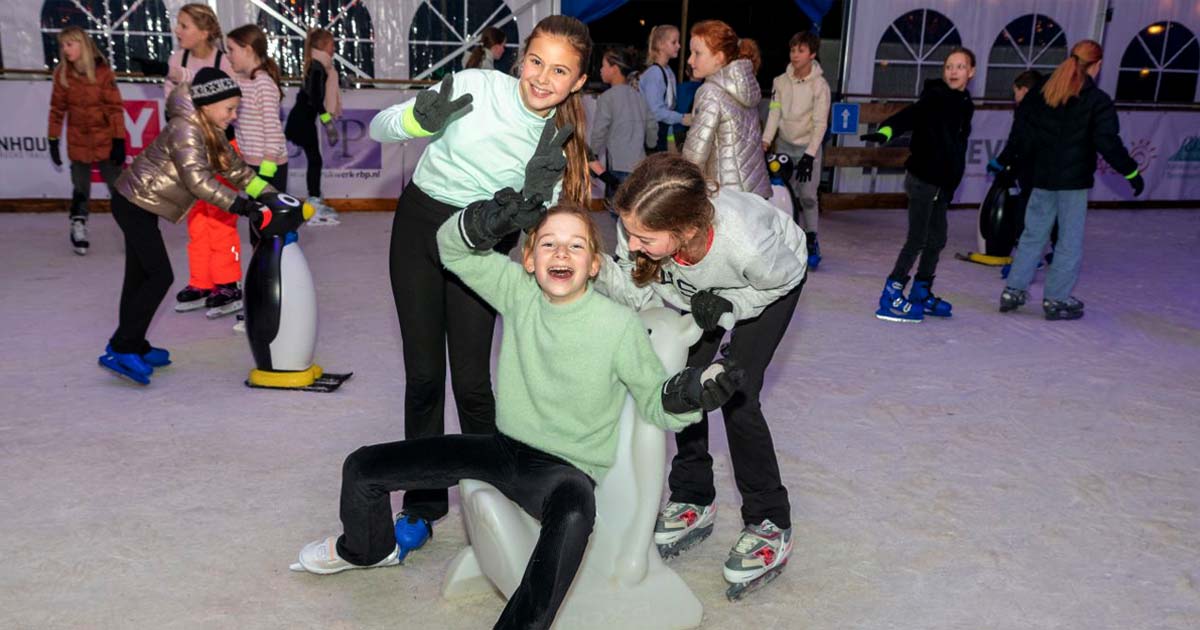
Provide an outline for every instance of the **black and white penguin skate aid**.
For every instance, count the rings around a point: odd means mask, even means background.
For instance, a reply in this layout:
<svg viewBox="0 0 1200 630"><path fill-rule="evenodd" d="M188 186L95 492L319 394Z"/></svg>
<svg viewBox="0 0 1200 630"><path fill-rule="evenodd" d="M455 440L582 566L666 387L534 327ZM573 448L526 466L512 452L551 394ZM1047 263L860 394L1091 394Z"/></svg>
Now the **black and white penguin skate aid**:
<svg viewBox="0 0 1200 630"><path fill-rule="evenodd" d="M312 206L286 194L265 194L259 200L265 208L251 219L261 238L252 255L245 283L245 317L246 333L256 365L245 382L248 387L324 392L336 391L353 373L336 374L326 372L313 362L317 329L316 296L311 272L298 243L297 229L316 213Z"/></svg>

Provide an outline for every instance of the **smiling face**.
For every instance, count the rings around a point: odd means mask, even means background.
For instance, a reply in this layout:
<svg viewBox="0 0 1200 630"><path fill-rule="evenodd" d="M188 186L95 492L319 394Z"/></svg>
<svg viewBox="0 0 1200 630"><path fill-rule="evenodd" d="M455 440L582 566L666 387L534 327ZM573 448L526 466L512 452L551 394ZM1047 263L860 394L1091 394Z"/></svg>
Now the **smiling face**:
<svg viewBox="0 0 1200 630"><path fill-rule="evenodd" d="M620 215L621 225L626 235L628 248L631 253L640 253L653 260L657 261L675 255L681 248L682 242L676 234L670 231L660 230L652 230L642 225L632 212L625 212ZM685 229L683 235L685 241L691 238L697 233L697 228L691 227Z"/></svg>
<svg viewBox="0 0 1200 630"><path fill-rule="evenodd" d="M544 116L567 99L572 93L582 88L587 78L582 72L580 56L565 38L551 35L540 35L529 41L523 61L519 87L520 96L527 109L540 116Z"/></svg>
<svg viewBox="0 0 1200 630"><path fill-rule="evenodd" d="M968 81L975 75L975 69L971 62L970 57L963 53L959 52L950 55L946 60L943 69L943 79L953 90L964 90Z"/></svg>
<svg viewBox="0 0 1200 630"><path fill-rule="evenodd" d="M587 291L588 281L599 273L601 261L594 248L589 227L581 217L567 213L550 214L530 238L532 243L524 257L524 269L533 275L546 298L553 304L567 304L579 298Z"/></svg>
<svg viewBox="0 0 1200 630"><path fill-rule="evenodd" d="M692 71L694 79L701 80L715 73L727 64L724 53L718 52L714 54L702 37L692 37L690 41L690 52L688 63Z"/></svg>
<svg viewBox="0 0 1200 630"><path fill-rule="evenodd" d="M204 116L220 129L225 130L231 122L235 120L237 116L237 111L240 101L240 97L235 96L217 102L202 106L200 109Z"/></svg>
<svg viewBox="0 0 1200 630"><path fill-rule="evenodd" d="M664 37L660 44L660 50L666 54L668 60L673 59L677 57L681 47L679 32L672 30L669 34Z"/></svg>
<svg viewBox="0 0 1200 630"><path fill-rule="evenodd" d="M173 32L181 48L185 50L194 50L207 42L208 33L202 30L197 27L193 18L188 14L184 12L180 12L177 17L176 23Z"/></svg>
<svg viewBox="0 0 1200 630"><path fill-rule="evenodd" d="M77 62L79 60L82 53L82 45L80 41L73 38L64 40L61 44L62 53L66 61L73 63Z"/></svg>
<svg viewBox="0 0 1200 630"><path fill-rule="evenodd" d="M258 57L251 47L243 45L231 38L227 38L228 54L231 64L235 72L245 75L248 75L261 63Z"/></svg>

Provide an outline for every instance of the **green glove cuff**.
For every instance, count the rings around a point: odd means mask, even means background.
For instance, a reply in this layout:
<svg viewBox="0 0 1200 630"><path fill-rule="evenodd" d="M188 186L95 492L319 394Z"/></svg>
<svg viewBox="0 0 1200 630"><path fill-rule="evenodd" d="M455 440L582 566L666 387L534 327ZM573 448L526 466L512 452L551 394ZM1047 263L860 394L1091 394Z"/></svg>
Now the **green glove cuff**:
<svg viewBox="0 0 1200 630"><path fill-rule="evenodd" d="M401 126L403 131L410 136L415 138L432 136L434 134L425 130L415 118L414 108L410 106L403 111L401 121Z"/></svg>
<svg viewBox="0 0 1200 630"><path fill-rule="evenodd" d="M252 198L257 199L268 186L268 183L260 177L254 177L245 189L248 195Z"/></svg>
<svg viewBox="0 0 1200 630"><path fill-rule="evenodd" d="M274 162L270 160L263 160L259 167L259 175L265 178L270 178L274 177L278 169L278 165Z"/></svg>
<svg viewBox="0 0 1200 630"><path fill-rule="evenodd" d="M319 118L322 124L329 124L332 120L332 116L327 112L320 114Z"/></svg>
<svg viewBox="0 0 1200 630"><path fill-rule="evenodd" d="M1127 180L1131 180L1140 175L1140 171L1136 168L1133 172L1128 175L1124 176Z"/></svg>
<svg viewBox="0 0 1200 630"><path fill-rule="evenodd" d="M670 142L675 142L675 138L674 134L670 134L665 138Z"/></svg>
<svg viewBox="0 0 1200 630"><path fill-rule="evenodd" d="M773 100L769 102L769 110L779 110L783 108L781 102Z"/></svg>
<svg viewBox="0 0 1200 630"><path fill-rule="evenodd" d="M892 138L893 132L892 128L889 126L884 126L878 129L878 133L883 134L888 141Z"/></svg>

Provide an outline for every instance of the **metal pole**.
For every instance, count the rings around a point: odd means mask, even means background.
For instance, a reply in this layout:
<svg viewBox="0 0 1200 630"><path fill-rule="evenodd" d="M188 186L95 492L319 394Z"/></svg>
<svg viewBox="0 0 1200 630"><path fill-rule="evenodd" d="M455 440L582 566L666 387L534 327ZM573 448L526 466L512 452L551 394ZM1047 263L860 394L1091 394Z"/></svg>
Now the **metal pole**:
<svg viewBox="0 0 1200 630"><path fill-rule="evenodd" d="M685 79L686 75L685 71L689 40L688 39L688 18L689 0L683 0L682 5L682 9L680 33L681 51L678 62L678 71L677 76L681 82Z"/></svg>

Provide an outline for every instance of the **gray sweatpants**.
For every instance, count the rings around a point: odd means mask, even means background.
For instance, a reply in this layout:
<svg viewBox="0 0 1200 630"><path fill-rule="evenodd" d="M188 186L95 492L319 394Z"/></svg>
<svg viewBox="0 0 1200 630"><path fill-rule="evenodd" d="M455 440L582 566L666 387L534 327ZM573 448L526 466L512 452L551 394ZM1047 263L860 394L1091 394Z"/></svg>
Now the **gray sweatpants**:
<svg viewBox="0 0 1200 630"><path fill-rule="evenodd" d="M807 232L818 233L818 188L820 180L822 154L819 150L815 157L812 178L807 182L802 183L793 178L792 186L801 206L803 217L803 229ZM801 156L805 153L807 145L794 145L777 136L775 143L777 152L786 154L793 160L793 164L797 164Z"/></svg>
<svg viewBox="0 0 1200 630"><path fill-rule="evenodd" d="M72 202L70 206L70 218L82 217L86 219L89 211L87 203L90 198L92 163L70 161L70 174L73 187ZM121 171L121 167L106 159L96 163L98 167L102 178L109 189L110 198L115 197L115 183Z"/></svg>

